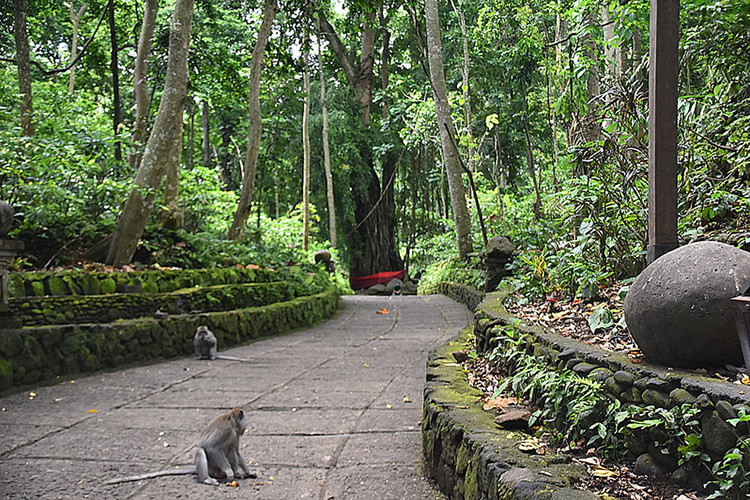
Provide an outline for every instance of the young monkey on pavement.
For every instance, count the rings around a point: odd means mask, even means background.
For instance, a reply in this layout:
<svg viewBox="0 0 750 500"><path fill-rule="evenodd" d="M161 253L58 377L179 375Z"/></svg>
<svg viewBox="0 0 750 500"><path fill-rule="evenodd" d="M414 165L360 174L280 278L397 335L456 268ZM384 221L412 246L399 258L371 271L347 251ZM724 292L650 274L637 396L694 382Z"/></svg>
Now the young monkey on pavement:
<svg viewBox="0 0 750 500"><path fill-rule="evenodd" d="M214 333L206 326L202 325L197 327L193 342L194 346L195 358L198 360L206 359L211 360L219 359L232 361L251 362L248 360L231 356L221 355L217 353L217 339Z"/></svg>

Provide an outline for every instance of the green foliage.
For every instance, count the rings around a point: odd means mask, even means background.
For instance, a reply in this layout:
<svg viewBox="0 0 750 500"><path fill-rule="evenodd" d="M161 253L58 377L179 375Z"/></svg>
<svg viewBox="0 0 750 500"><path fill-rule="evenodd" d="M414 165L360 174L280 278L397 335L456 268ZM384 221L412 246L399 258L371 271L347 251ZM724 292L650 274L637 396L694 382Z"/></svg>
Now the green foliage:
<svg viewBox="0 0 750 500"><path fill-rule="evenodd" d="M420 289L425 290L430 290L436 283L445 282L450 282L459 283L472 286L480 290L484 288L484 275L479 269L480 263L478 255L470 255L467 260L462 260L456 257L441 261L436 262L427 267L420 283Z"/></svg>
<svg viewBox="0 0 750 500"><path fill-rule="evenodd" d="M692 463L701 465L711 459L701 451L701 441L699 417L701 410L688 404L668 409L651 406L641 406L623 403L607 396L601 383L579 375L569 369L552 369L544 359L529 353L525 336L512 326L502 329L497 346L488 357L493 364L508 373L496 390L494 397L504 393L523 398L536 407L529 425L539 425L552 434L556 440L565 443L583 440L587 446L594 447L605 456L616 459L625 455L634 439L638 439L638 433L646 433L650 436L660 436L655 444L658 450L680 457L680 464Z"/></svg>
<svg viewBox="0 0 750 500"><path fill-rule="evenodd" d="M738 445L726 453L722 459L713 465L712 472L716 479L708 482L717 488L708 498L719 498L738 499L747 498L750 493L750 468L747 463L750 456L750 439L743 431L742 436L738 436ZM750 416L741 409L737 418L729 419L729 423L736 428L741 425L745 428L750 420Z"/></svg>

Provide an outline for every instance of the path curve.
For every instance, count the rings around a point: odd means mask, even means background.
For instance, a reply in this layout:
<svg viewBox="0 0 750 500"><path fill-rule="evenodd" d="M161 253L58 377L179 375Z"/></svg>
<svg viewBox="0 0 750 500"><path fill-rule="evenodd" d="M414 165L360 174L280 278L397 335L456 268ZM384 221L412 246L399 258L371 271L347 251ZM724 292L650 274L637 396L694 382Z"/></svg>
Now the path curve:
<svg viewBox="0 0 750 500"><path fill-rule="evenodd" d="M420 434L422 396L427 352L452 337L473 320L468 308L445 297L433 296L344 296L337 316L316 327L225 351L229 355L247 359L249 363L218 360L211 362L183 359L87 377L0 398L0 498L182 498L230 498L339 500L444 499L422 476ZM194 444L203 425L232 406L244 406L251 424L241 443L242 454L259 474L256 480L242 480L237 488L222 486L212 490L183 475L110 486L102 484L107 479L160 469L170 464L191 464ZM376 314L385 307L390 314Z"/></svg>

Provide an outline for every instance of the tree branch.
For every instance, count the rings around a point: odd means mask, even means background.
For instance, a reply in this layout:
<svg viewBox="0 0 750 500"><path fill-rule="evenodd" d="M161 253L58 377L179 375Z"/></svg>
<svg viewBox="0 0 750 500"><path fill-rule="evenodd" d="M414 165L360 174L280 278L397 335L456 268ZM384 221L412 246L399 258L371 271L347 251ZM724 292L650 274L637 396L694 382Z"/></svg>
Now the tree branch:
<svg viewBox="0 0 750 500"><path fill-rule="evenodd" d="M65 72L72 68L84 54L86 50L96 35L101 25L108 10L109 2L107 2L104 7L100 16L97 24L93 33L83 46L74 59L65 67L49 70L45 68L42 64L33 60L29 61L40 70L45 75L52 75ZM0 57L0 61L17 64L16 58L10 58Z"/></svg>
<svg viewBox="0 0 750 500"><path fill-rule="evenodd" d="M359 72L354 66L348 56L347 51L332 25L328 21L324 14L320 13L317 20L319 33L325 36L344 71L350 84L356 88L359 84Z"/></svg>

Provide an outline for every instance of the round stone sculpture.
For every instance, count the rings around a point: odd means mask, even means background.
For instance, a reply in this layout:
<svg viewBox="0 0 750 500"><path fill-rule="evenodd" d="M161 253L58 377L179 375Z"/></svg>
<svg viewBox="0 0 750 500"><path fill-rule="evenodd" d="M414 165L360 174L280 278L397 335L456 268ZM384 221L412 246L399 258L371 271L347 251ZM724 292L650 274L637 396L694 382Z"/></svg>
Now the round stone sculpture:
<svg viewBox="0 0 750 500"><path fill-rule="evenodd" d="M674 250L657 259L640 274L632 285L626 297L624 306L626 323L635 341L648 361L671 367L692 368L744 364L730 299L744 293L750 285L750 253L723 243L706 241L689 244Z"/></svg>

